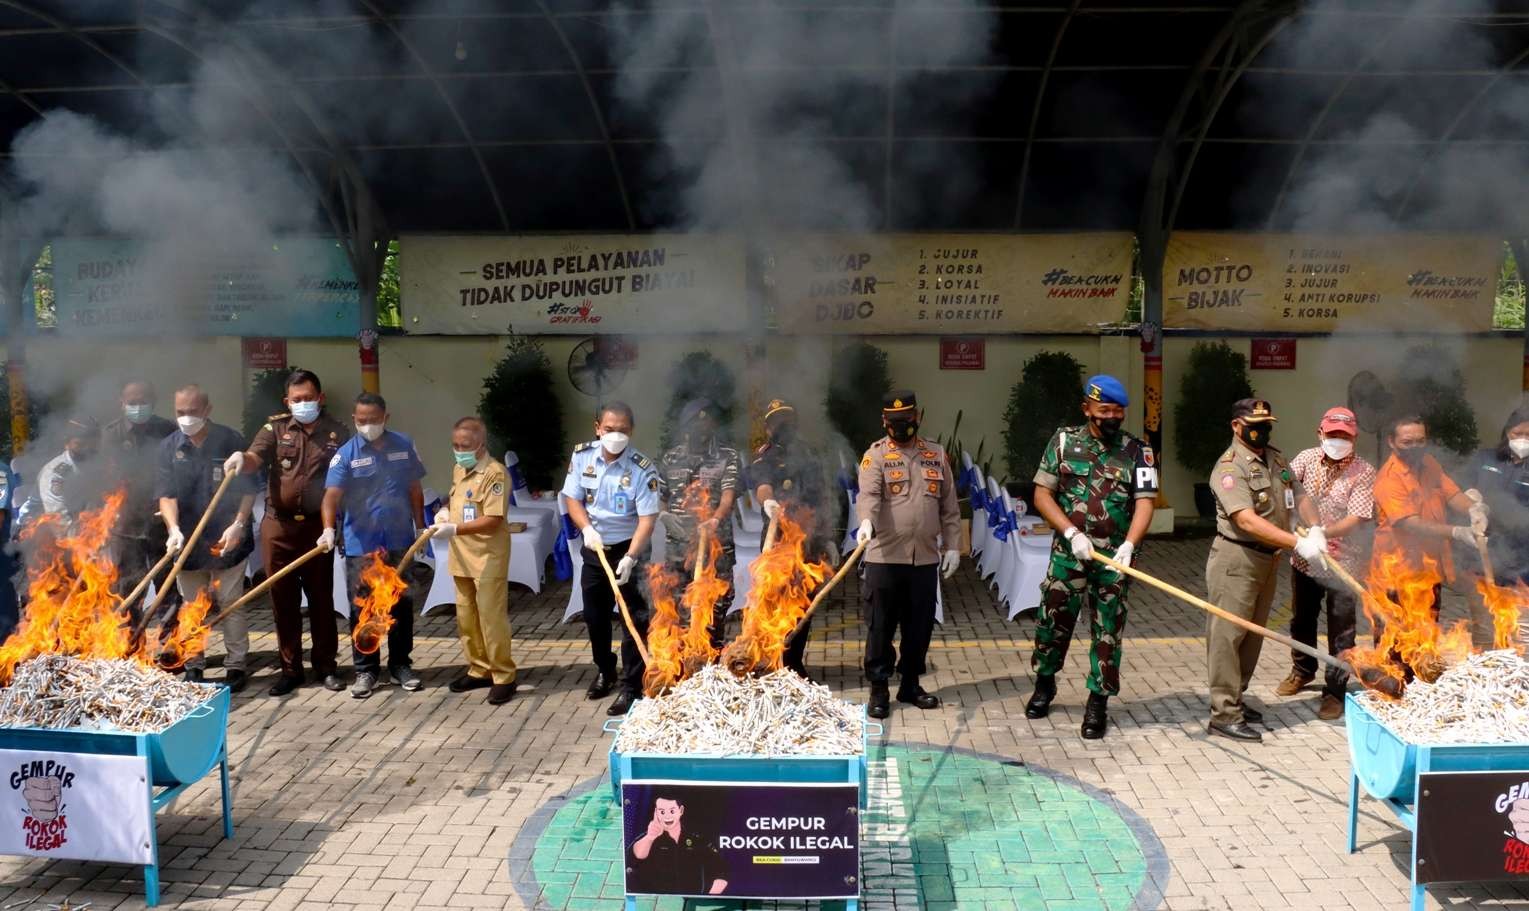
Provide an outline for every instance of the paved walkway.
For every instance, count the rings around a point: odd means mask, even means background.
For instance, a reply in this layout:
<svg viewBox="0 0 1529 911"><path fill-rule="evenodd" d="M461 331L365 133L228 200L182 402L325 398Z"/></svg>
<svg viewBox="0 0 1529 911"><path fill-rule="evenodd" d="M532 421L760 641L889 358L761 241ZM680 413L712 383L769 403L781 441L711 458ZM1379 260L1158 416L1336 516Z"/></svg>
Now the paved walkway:
<svg viewBox="0 0 1529 911"><path fill-rule="evenodd" d="M945 588L947 624L936 631L928 686L946 701L939 711L896 710L873 757L873 785L907 821L907 843L867 837L864 873L870 908L1208 909L1311 908L1392 909L1406 907L1408 836L1375 801L1364 803L1357 854L1343 853L1348 762L1343 727L1315 720L1316 692L1281 701L1271 691L1289 667L1282 649L1267 649L1252 691L1269 710L1265 743L1248 747L1205 735L1203 616L1153 591L1136 589L1126 646L1123 696L1113 702L1111 734L1099 743L1079 739L1087 642L1076 643L1053 716L1037 723L1023 718L1034 615L1007 624L968 566ZM461 660L450 616L423 621L415 660L429 687L417 695L386 686L367 702L309 687L281 702L263 695L274 675L275 641L268 621L254 635L255 685L235 701L230 731L237 838L221 841L213 777L190 790L159 817L166 906L205 909L418 909L620 907L607 883L615 855L599 834L608 792L603 707L582 699L591 675L582 627L558 625L568 587L555 584L539 596L512 595L523 686L513 703L497 709L445 690ZM43 909L64 901L98 910L142 907L140 873L122 865L0 860L0 909ZM859 605L852 583L815 628L808 662L814 674L847 697L861 702ZM1141 566L1202 595L1205 540L1153 542L1140 559ZM1529 890L1467 886L1433 889L1429 907L1525 907ZM586 842L581 858L551 840Z"/></svg>

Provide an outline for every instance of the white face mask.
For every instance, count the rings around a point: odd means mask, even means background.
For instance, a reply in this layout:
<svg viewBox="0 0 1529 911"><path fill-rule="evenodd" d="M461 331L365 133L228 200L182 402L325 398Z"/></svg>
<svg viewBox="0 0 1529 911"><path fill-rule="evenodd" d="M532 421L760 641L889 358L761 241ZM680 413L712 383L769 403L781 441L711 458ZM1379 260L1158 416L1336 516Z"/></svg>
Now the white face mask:
<svg viewBox="0 0 1529 911"><path fill-rule="evenodd" d="M627 434L616 432L609 432L601 435L600 439L604 449L612 455L620 455L628 445L629 439Z"/></svg>
<svg viewBox="0 0 1529 911"><path fill-rule="evenodd" d="M205 418L198 416L181 415L177 417L177 423L183 433L189 436L194 436L200 432L204 427L206 422Z"/></svg>
<svg viewBox="0 0 1529 911"><path fill-rule="evenodd" d="M384 431L386 425L380 424L369 424L355 423L356 432L365 440L369 442L374 441L380 437Z"/></svg>
<svg viewBox="0 0 1529 911"><path fill-rule="evenodd" d="M1508 441L1509 449L1514 457L1520 459L1529 458L1529 439L1511 439Z"/></svg>
<svg viewBox="0 0 1529 911"><path fill-rule="evenodd" d="M1337 438L1326 438L1321 443L1321 449L1326 456L1335 461L1341 461L1353 453L1354 447L1353 441Z"/></svg>

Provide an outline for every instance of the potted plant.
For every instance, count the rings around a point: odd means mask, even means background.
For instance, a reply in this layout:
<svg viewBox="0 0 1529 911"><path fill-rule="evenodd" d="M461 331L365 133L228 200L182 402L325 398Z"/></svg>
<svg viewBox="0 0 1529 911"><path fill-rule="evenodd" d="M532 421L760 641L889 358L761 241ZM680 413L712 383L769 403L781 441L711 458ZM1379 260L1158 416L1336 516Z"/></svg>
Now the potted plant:
<svg viewBox="0 0 1529 911"><path fill-rule="evenodd" d="M1470 455L1478 447L1479 435L1474 413L1465 396L1465 381L1457 359L1438 344L1429 343L1412 346L1402 356L1395 385L1395 397L1391 411L1392 418L1407 414L1418 414L1424 419L1431 443L1440 449L1462 457Z"/></svg>
<svg viewBox="0 0 1529 911"><path fill-rule="evenodd" d="M244 396L242 431L247 442L253 441L255 436L272 415L285 412L285 382L296 367L288 366L283 368L273 368L257 371L252 374Z"/></svg>
<svg viewBox="0 0 1529 911"><path fill-rule="evenodd" d="M1194 487L1196 509L1202 517L1215 516L1215 499L1208 482L1211 470L1229 444L1232 406L1236 401L1254 396L1248 373L1247 357L1224 342L1201 342L1192 347L1180 385L1179 396L1174 408L1174 444L1177 460L1196 480Z"/></svg>
<svg viewBox="0 0 1529 911"><path fill-rule="evenodd" d="M697 398L705 398L716 406L716 418L720 435L727 439L730 435L737 407L736 384L732 370L708 351L694 351L686 354L671 369L668 380L672 395L664 416L661 431L661 451L666 451L674 444L678 429L675 425L686 403Z"/></svg>
<svg viewBox="0 0 1529 911"><path fill-rule="evenodd" d="M528 487L536 491L555 490L560 486L567 461L562 408L556 394L552 368L539 340L530 336L510 334L504 354L484 381L478 409L489 433L491 452L500 453L513 449L519 460L518 467Z"/></svg>
<svg viewBox="0 0 1529 911"><path fill-rule="evenodd" d="M1059 427L1082 423L1080 404L1082 400L1083 366L1076 358L1064 352L1042 351L1025 362L1019 379L1011 389L1005 415L1004 445L1009 476L1016 479L1009 492L1033 508L1034 478L1045 446Z"/></svg>

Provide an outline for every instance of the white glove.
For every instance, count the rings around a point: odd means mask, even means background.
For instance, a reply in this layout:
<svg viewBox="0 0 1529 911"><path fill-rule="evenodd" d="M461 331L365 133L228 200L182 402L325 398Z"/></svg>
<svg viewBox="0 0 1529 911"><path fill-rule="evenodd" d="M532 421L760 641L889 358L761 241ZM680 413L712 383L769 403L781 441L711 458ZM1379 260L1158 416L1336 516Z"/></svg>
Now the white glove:
<svg viewBox="0 0 1529 911"><path fill-rule="evenodd" d="M238 547L243 540L245 531L244 522L237 520L226 528L220 537L218 544L218 554L229 554Z"/></svg>
<svg viewBox="0 0 1529 911"><path fill-rule="evenodd" d="M1323 562L1327 551L1327 541L1324 530L1319 526L1311 527L1304 535L1297 535L1295 548L1296 554L1305 560L1313 562Z"/></svg>
<svg viewBox="0 0 1529 911"><path fill-rule="evenodd" d="M326 553L331 552L335 545L335 529L326 527L317 540L316 544Z"/></svg>
<svg viewBox="0 0 1529 911"><path fill-rule="evenodd" d="M1118 563L1124 566L1128 567L1132 566L1134 555L1134 545L1128 540L1122 543L1117 549L1113 558Z"/></svg>
<svg viewBox="0 0 1529 911"><path fill-rule="evenodd" d="M178 526L169 529L166 542L166 552L172 554L178 553L183 548L185 541L184 535Z"/></svg>
<svg viewBox="0 0 1529 911"><path fill-rule="evenodd" d="M942 577L948 579L955 573L959 566L960 562L960 555L958 551L952 550L948 550L943 553L941 560L940 569Z"/></svg>
<svg viewBox="0 0 1529 911"><path fill-rule="evenodd" d="M763 502L762 506L766 519L773 520L781 508L779 502L774 499L768 499Z"/></svg>
<svg viewBox="0 0 1529 911"><path fill-rule="evenodd" d="M457 532L457 524L449 522L437 522L431 526L432 537L437 540L446 540L454 536Z"/></svg>
<svg viewBox="0 0 1529 911"><path fill-rule="evenodd" d="M630 581L633 570L636 566L637 562L631 555L621 557L615 570L615 575L618 586L624 586Z"/></svg>
<svg viewBox="0 0 1529 911"><path fill-rule="evenodd" d="M1476 547L1477 537L1471 526L1451 526L1451 537L1455 540L1467 546Z"/></svg>
<svg viewBox="0 0 1529 911"><path fill-rule="evenodd" d="M229 455L223 464L224 473L231 475L237 475L242 473L245 457L243 451L238 451Z"/></svg>
<svg viewBox="0 0 1529 911"><path fill-rule="evenodd" d="M592 551L600 550L603 546L603 539L597 530L596 530L592 524L585 526L581 532L585 547Z"/></svg>
<svg viewBox="0 0 1529 911"><path fill-rule="evenodd" d="M1064 534L1064 539L1070 543L1071 551L1075 558L1081 562L1086 563L1093 559L1094 551L1091 543L1087 536L1078 531L1075 527L1070 527Z"/></svg>
<svg viewBox="0 0 1529 911"><path fill-rule="evenodd" d="M442 508L433 516L433 525L439 525L447 523L450 521L450 517L449 512L446 508Z"/></svg>
<svg viewBox="0 0 1529 911"><path fill-rule="evenodd" d="M870 520L866 519L861 521L855 536L857 546L867 544L872 538L872 528Z"/></svg>

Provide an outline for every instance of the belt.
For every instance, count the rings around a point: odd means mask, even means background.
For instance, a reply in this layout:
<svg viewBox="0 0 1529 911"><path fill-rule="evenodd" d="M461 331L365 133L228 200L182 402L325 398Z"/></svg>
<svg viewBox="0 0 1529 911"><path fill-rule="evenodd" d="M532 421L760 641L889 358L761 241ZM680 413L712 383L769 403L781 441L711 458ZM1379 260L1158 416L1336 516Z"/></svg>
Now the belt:
<svg viewBox="0 0 1529 911"><path fill-rule="evenodd" d="M1281 548L1274 548L1254 542L1238 540L1217 532L1217 536L1223 540L1236 545L1268 555L1276 555L1280 552Z"/></svg>
<svg viewBox="0 0 1529 911"><path fill-rule="evenodd" d="M266 515L274 518L279 521L290 522L303 522L318 517L316 513L289 513L277 510L268 509Z"/></svg>

